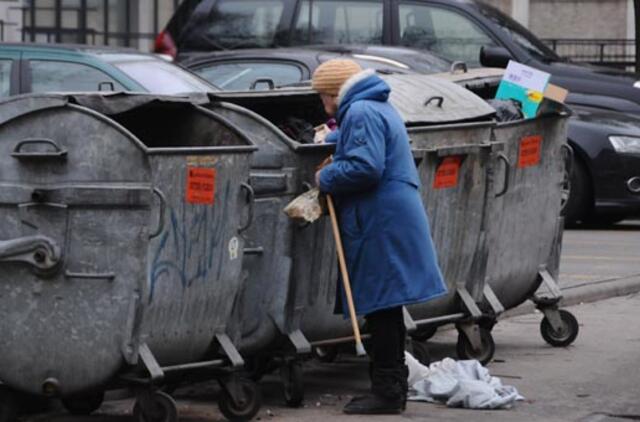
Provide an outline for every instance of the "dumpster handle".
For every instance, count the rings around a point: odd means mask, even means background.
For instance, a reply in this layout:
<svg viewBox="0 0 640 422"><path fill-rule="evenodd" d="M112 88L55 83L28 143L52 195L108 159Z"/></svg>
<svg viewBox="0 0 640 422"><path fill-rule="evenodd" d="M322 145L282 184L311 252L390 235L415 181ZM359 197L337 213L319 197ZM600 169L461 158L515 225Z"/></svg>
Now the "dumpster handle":
<svg viewBox="0 0 640 422"><path fill-rule="evenodd" d="M444 97L440 96L432 96L425 101L424 106L427 106L433 102L433 101L437 101L437 107L441 108L443 104L444 100Z"/></svg>
<svg viewBox="0 0 640 422"><path fill-rule="evenodd" d="M11 155L15 158L50 159L62 159L66 158L67 150L61 148L56 142L51 139L45 138L29 138L18 142L15 147ZM24 145L31 145L33 144L46 144L51 145L54 149L54 151L44 152L22 152L21 150Z"/></svg>
<svg viewBox="0 0 640 422"><path fill-rule="evenodd" d="M502 153L497 154L497 158L505 163L505 172L503 189L498 193L494 196L497 198L503 196L507 191L509 187L510 177L510 173L511 169L509 159Z"/></svg>
<svg viewBox="0 0 640 422"><path fill-rule="evenodd" d="M246 190L247 194L247 201L249 206L248 213L247 223L243 225L238 228L238 233L241 233L247 230L251 225L253 221L254 213L254 205L255 193L252 187L247 183L244 182L240 185L242 189Z"/></svg>
<svg viewBox="0 0 640 422"><path fill-rule="evenodd" d="M160 206L159 219L157 227L149 236L150 239L155 237L159 235L163 231L164 227L165 216L166 202L166 197L163 192L158 189L154 187L153 192L160 200Z"/></svg>

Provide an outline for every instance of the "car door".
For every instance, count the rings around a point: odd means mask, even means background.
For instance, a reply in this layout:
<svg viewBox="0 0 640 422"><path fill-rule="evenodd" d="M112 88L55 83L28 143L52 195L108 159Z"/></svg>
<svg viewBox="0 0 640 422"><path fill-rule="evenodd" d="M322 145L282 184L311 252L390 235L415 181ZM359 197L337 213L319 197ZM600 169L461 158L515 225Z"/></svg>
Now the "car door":
<svg viewBox="0 0 640 422"><path fill-rule="evenodd" d="M21 52L14 50L0 50L0 99L20 93L20 78L21 56Z"/></svg>
<svg viewBox="0 0 640 422"><path fill-rule="evenodd" d="M479 66L480 49L484 46L500 46L499 40L475 17L462 8L437 2L402 0L394 0L393 8L394 32L392 36L394 44L412 48L429 50L440 56L453 61L462 61L473 67Z"/></svg>
<svg viewBox="0 0 640 422"><path fill-rule="evenodd" d="M23 64L26 68L23 72L23 82L21 92L26 93L55 92L115 91L137 90L129 81L124 80L117 75L107 72L107 69L90 60L83 61L80 57L68 57L60 54L50 53L27 52L23 53Z"/></svg>

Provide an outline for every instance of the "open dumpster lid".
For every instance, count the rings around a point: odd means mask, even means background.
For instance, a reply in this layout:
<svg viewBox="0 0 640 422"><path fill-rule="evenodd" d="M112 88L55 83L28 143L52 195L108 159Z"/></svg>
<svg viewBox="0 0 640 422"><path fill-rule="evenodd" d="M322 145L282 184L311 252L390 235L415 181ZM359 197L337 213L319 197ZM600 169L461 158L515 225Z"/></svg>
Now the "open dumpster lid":
<svg viewBox="0 0 640 422"><path fill-rule="evenodd" d="M495 110L484 100L472 92L453 82L429 75L390 75L382 77L391 87L391 101L398 110L408 125L421 124L450 123L474 120L487 119L495 114Z"/></svg>

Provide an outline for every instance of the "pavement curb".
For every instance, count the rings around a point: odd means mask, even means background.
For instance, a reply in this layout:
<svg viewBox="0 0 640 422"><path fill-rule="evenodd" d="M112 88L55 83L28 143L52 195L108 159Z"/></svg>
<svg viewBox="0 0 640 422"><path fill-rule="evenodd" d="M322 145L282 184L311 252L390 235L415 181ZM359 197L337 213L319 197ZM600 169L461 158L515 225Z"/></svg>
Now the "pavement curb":
<svg viewBox="0 0 640 422"><path fill-rule="evenodd" d="M615 297L624 296L640 292L640 274L633 275L614 279L608 279L595 281L576 286L571 286L561 289L564 296L560 304L561 307L571 306L583 303L590 303ZM529 301L524 304L516 308L507 311L501 315L500 319L531 313L536 311L535 305Z"/></svg>

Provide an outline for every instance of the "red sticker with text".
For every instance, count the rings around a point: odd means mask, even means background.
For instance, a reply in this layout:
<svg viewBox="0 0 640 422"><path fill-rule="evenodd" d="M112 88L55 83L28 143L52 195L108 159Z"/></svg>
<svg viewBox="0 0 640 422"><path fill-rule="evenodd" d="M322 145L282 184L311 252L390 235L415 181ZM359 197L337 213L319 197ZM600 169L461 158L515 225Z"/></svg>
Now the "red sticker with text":
<svg viewBox="0 0 640 422"><path fill-rule="evenodd" d="M542 137L537 135L523 138L520 143L520 147L518 165L519 168L523 168L537 165L540 163L541 155L541 149Z"/></svg>
<svg viewBox="0 0 640 422"><path fill-rule="evenodd" d="M212 168L194 167L188 167L188 171L186 193L186 202L193 204L214 204L216 170Z"/></svg>
<svg viewBox="0 0 640 422"><path fill-rule="evenodd" d="M438 167L436 171L433 187L435 189L440 189L456 187L458 182L458 176L461 165L462 158L458 156L453 156L451 157L446 157Z"/></svg>

